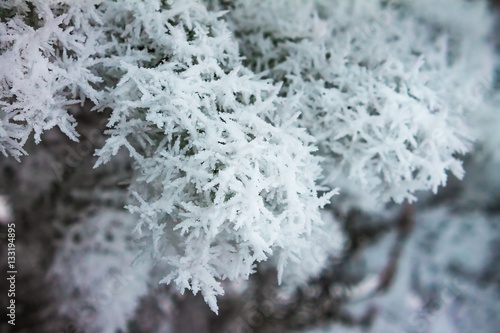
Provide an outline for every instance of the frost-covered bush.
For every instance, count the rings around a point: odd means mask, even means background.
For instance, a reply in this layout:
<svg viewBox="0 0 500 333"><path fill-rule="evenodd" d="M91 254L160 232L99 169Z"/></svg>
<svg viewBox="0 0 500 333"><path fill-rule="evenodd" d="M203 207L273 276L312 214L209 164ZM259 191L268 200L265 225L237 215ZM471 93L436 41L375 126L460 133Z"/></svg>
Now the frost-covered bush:
<svg viewBox="0 0 500 333"><path fill-rule="evenodd" d="M98 1L1 1L0 6L0 150L5 156L10 155L19 160L20 155L27 154L22 147L33 132L36 143L40 142L41 136L44 131L56 126L72 140L77 140L78 134L75 129L76 123L75 119L68 110L69 106L82 102L87 98L96 104L102 94L96 87L103 79L93 68L102 61L103 35L99 27L99 17L94 7Z"/></svg>
<svg viewBox="0 0 500 333"><path fill-rule="evenodd" d="M283 83L280 95L296 99L301 115L298 122L318 139L319 153L326 157L324 165L328 183L339 187L357 200L356 204L366 209L393 200L398 203L405 200L414 201L414 191L432 189L435 193L439 185L446 185L448 170L460 179L464 174L459 156L471 149L472 135L466 120L483 108L483 96L491 85L494 66L493 50L486 40L493 19L484 2L449 1L393 1L383 2L375 0L343 1L244 1L239 1L230 18L248 65L256 71L265 71L264 75Z"/></svg>
<svg viewBox="0 0 500 333"><path fill-rule="evenodd" d="M111 108L109 139L100 151L98 164L105 162L124 145L136 161L137 178L131 189L140 204L129 208L140 216L136 230L140 232L144 226L151 232L154 255L168 260L173 269L163 281L174 281L180 289L201 290L212 309L216 311L215 295L223 293L219 280L246 277L254 271L255 264L274 254L278 261L279 280L288 261L301 261L303 251L310 253L310 240L325 238L319 210L334 192L320 194L324 189L316 185L321 170L317 158L311 155L315 148L311 137L295 125L294 115L282 110L292 108L288 102L277 97L277 88L242 66L237 45L219 13L209 11L199 2L119 1L91 3L88 12L69 3L63 6L58 3L20 3L10 8L13 19L4 24L6 28L18 21L27 31L9 32L12 40L41 41L32 46L34 55L23 57L17 43L6 44L5 57L26 69L21 78L5 73L5 113L8 121L23 121L25 133L18 141L19 151L8 150L18 158L27 135L34 130L37 142L42 131L58 124L73 140L77 135L73 128L76 122L66 109L79 97L92 99L98 109ZM33 92L31 74L47 82L42 99ZM32 66L24 61L43 66L48 72L33 74ZM22 21L23 13L26 21L33 16L40 20L32 28ZM26 100L42 109L39 113L21 102ZM72 127L70 131L61 119L64 115ZM43 118L19 117L18 112ZM77 61L89 61L83 66L74 66ZM83 78L81 73L101 75ZM77 38L78 44L68 41L69 37ZM15 140L17 131L7 139Z"/></svg>
<svg viewBox="0 0 500 333"><path fill-rule="evenodd" d="M95 110L110 112L106 143L96 151L98 166L109 161L124 147L134 161L134 175L130 186L131 200L128 208L137 218L135 232L151 239L148 251L153 259L162 261L167 267L161 283L173 283L181 290L201 291L210 308L217 313L216 296L224 293L220 281L250 277L259 262L267 261L278 268L278 280L286 279L301 283L320 271L326 260L342 246L342 235L335 220L321 210L337 192L337 186L362 208L378 207L390 201L415 200L415 190L435 190L446 183L448 170L460 178L463 172L459 156L471 148L474 134L467 124L483 106L483 96L491 82L494 65L493 51L486 39L492 21L484 2L448 0L394 3L374 0L336 1L234 1L231 13L213 11L214 1L151 0L35 1L1 1L0 7L0 152L18 159L25 154L25 143L32 133L37 144L45 131L57 125L72 140L77 140L76 119L71 110L76 104L91 101ZM450 8L455 12L453 19L443 13Z"/></svg>
<svg viewBox="0 0 500 333"><path fill-rule="evenodd" d="M120 66L125 73L108 97L113 113L109 122L111 136L99 153L99 164L106 161L122 146L127 147L135 160L137 178L131 189L139 204L128 207L140 216L136 231L149 230L154 241L154 255L163 257L173 269L162 282L174 282L182 290L201 291L213 310L217 309L215 295L222 294L220 279L246 278L254 271L255 263L265 260L272 254L278 257L279 280L288 260L301 260L311 240L323 234L319 210L333 193L320 195L316 182L321 172L317 158L311 155L314 148L308 135L294 125L294 119L282 116L280 110L291 107L276 96L276 87L259 79L241 64L237 46L224 22L218 19L219 14L208 11L200 4L177 2L168 10L153 12L138 1L115 19L124 24L129 31L119 33L127 45L141 44L162 55L163 59L138 66L132 61L122 60ZM151 22L167 22L156 30L150 29ZM135 36L135 31L143 31L142 36Z"/></svg>

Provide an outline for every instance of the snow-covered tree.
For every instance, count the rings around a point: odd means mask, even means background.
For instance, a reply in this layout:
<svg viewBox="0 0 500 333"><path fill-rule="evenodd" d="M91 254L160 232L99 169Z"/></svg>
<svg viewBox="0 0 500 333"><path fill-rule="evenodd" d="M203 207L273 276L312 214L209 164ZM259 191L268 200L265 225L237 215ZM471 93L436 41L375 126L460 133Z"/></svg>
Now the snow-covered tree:
<svg viewBox="0 0 500 333"><path fill-rule="evenodd" d="M25 157L35 144L48 142L55 126L73 142L87 135L79 129L79 117L106 117L105 142L91 145L97 159L94 166L110 174L115 164L131 163L131 172L116 172L120 184L128 184L127 216L120 207L106 208L99 215L67 228L48 276L63 282L60 314L75 317L82 300L76 293L95 298L118 268L133 260L148 262L132 268L139 278L133 294L121 294L88 326L90 330L110 332L125 328L147 286L148 280L201 294L212 311L218 312L217 296L224 294L224 281L247 280L259 268L277 270L277 280L289 286L291 293L321 272L341 251L349 235L340 226L354 210L382 220L394 213L386 205L416 202L419 190L437 192L451 176L464 177L463 156L479 147L473 161L493 173L498 161L498 96L494 77L498 61L490 34L495 20L485 0L427 0L263 0L207 1L185 0L5 0L0 2L0 151L10 169L12 157L26 166L19 174L33 171L38 163L46 165L51 155L45 151ZM477 167L463 187L462 202L471 205L485 179ZM426 225L454 213L440 211L420 214L416 222ZM39 189L26 198L32 204L56 182L54 177L41 180ZM136 237L147 241L138 249L129 243ZM90 271L96 260L103 261L98 270ZM107 322L107 315L117 316L115 322ZM499 181L488 183L495 192Z"/></svg>
<svg viewBox="0 0 500 333"><path fill-rule="evenodd" d="M405 200L415 201L415 191L432 189L435 193L439 185L446 185L447 170L461 179L463 172L460 156L470 150L473 137L467 120L478 115L485 106L483 100L491 88L495 63L492 44L487 42L493 20L484 2L447 1L443 0L426 3L419 1L284 1L239 1L230 16L233 27L248 65L256 71L265 71L265 75L282 84L280 95L296 99L301 113L298 123L317 138L320 154L326 158L323 164L328 184L334 184L355 198L355 205L365 208L378 207L391 200L399 203ZM446 9L453 8L453 15Z"/></svg>
<svg viewBox="0 0 500 333"><path fill-rule="evenodd" d="M118 63L124 74L108 97L108 104L113 110L108 126L110 137L98 154L100 158L97 165L107 161L122 146L128 148L136 163L136 177L131 189L138 203L128 208L140 217L136 230L140 233L144 229L151 233L154 256L161 256L173 269L162 282L174 281L180 289L200 290L213 310L217 309L215 295L222 294L220 279L247 278L254 271L255 263L266 260L273 253L278 259L279 277L289 260L303 260L302 251L308 251L310 240L322 237L320 210L334 192L319 194L323 189L316 185L321 172L317 158L310 154L315 150L311 137L295 125L295 119L281 110L293 107L276 96L277 88L258 77L242 66L237 43L233 40L225 22L218 19L219 14L207 11L202 4L176 1L170 8L158 12L138 1L130 4L119 19L130 32L117 31L127 45L139 45L152 50L163 58L140 65L126 59ZM151 22L168 22L162 25L151 26ZM142 31L137 37L135 31Z"/></svg>

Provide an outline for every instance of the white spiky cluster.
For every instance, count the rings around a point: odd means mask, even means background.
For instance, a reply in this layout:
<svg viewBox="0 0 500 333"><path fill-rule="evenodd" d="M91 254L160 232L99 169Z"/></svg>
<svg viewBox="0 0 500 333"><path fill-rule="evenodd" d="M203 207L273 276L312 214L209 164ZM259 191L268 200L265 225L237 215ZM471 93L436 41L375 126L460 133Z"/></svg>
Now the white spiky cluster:
<svg viewBox="0 0 500 333"><path fill-rule="evenodd" d="M466 119L483 107L483 95L491 84L494 64L492 47L485 41L493 19L483 2L432 1L382 2L375 0L353 1L239 1L230 18L249 65L256 71L266 71L266 75L278 82L284 82L280 93L288 98L298 98L301 115L299 123L317 138L321 154L327 158L323 165L330 184L334 184L358 199L357 205L371 207L391 201L415 200L414 192L431 188L435 192L440 185L446 185L447 170L460 178L463 174L461 162L457 155L467 152L471 146L472 138Z"/></svg>
<svg viewBox="0 0 500 333"><path fill-rule="evenodd" d="M127 208L138 216L136 231L151 236L151 254L167 263L168 269L162 282L174 282L180 290L201 291L212 310L217 311L216 296L223 294L222 279L249 278L257 263L270 259L277 266L279 279L294 275L303 281L341 247L342 238L335 221L322 217L321 209L340 188L363 208L415 199L414 192L444 185L449 171L461 178L463 171L458 155L469 151L473 137L467 121L483 108L483 96L492 80L494 62L492 49L486 40L491 20L484 1L410 1L398 3L374 0L318 1L234 1L235 8L228 14L208 10L204 2L147 0L29 1L0 2L0 152L17 158L26 153L22 148L32 132L37 143L44 131L57 126L73 140L78 138L71 106L90 99L98 110L111 110L107 142L98 152L99 164L108 162L122 148L127 149L135 162L135 174L130 190L135 198ZM285 272L287 264L298 271Z"/></svg>

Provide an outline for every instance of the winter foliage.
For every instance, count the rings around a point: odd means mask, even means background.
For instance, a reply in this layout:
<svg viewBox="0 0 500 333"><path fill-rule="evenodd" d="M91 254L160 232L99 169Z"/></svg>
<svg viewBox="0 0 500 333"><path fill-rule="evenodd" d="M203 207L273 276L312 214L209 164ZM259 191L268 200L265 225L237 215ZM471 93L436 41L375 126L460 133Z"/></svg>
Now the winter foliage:
<svg viewBox="0 0 500 333"><path fill-rule="evenodd" d="M94 112L109 112L105 144L96 150L97 166L111 162L123 147L134 162L134 175L130 182L130 216L120 212L122 222L113 223L105 216L95 217L69 231L53 272L69 287L91 295L110 282L106 276L134 258L124 231L150 239L143 255L166 269L159 283L173 284L181 291L200 292L214 313L218 311L216 296L225 294L221 281L247 279L264 260L277 268L278 281L300 284L319 273L331 255L339 255L344 238L336 220L322 208L336 205L334 194L341 193L350 207L380 211L388 202L416 201L416 191L433 190L445 185L449 174L463 178L462 155L470 151L481 127L496 113L498 102L492 94L496 60L493 47L487 40L494 20L484 1L294 0L232 1L230 12L223 12L214 1L152 0L32 1L18 0L0 2L0 153L18 160L27 153L24 146L31 137L39 144L44 132L56 126L72 140L79 140L74 107L90 100ZM110 332L123 328L145 289L149 268L145 266L133 294L114 299L116 323L94 320L95 329ZM93 252L106 259L95 281L82 279L93 266ZM88 235L75 245L74 237L90 230ZM106 239L108 234L123 241L113 243ZM92 253L84 259L75 261L83 253ZM76 304L67 304L68 311L74 311Z"/></svg>
<svg viewBox="0 0 500 333"><path fill-rule="evenodd" d="M141 42L165 58L140 66L134 61L120 60L120 67L124 74L108 97L113 112L109 122L110 138L98 153L100 158L96 165L107 161L122 146L128 148L136 163L136 179L131 189L138 202L128 208L141 217L135 230L141 233L143 228L151 232L154 255L168 261L173 270L161 282L175 282L180 290L201 291L212 309L216 311L215 295L223 294L219 279L249 277L256 262L265 260L275 251L278 258L278 273L280 277L288 259L300 260L302 251L308 250L309 237L320 237L322 223L319 210L333 193L320 195L316 182L321 172L317 158L312 156L312 138L294 124L294 119L282 116L278 111L289 106L276 97L276 88L242 67L238 54L238 48L224 22L217 19L218 14L209 12L199 4L176 3L168 10L151 14L138 4L129 9L137 17L132 23L125 20L131 16L124 13L123 23L130 29L130 35L121 33L128 46ZM160 31L149 30L147 24L151 22L168 22ZM135 37L133 31L144 31L146 36Z"/></svg>
<svg viewBox="0 0 500 333"><path fill-rule="evenodd" d="M82 102L87 98L97 104L100 95L95 86L103 80L93 69L100 61L101 46L99 44L100 31L94 28L95 24L93 14L94 1L67 1L64 5L56 1L1 1L0 6L1 15L0 30L0 82L1 86L0 95L0 151L5 155L11 155L17 159L24 154L23 145L33 132L35 143L40 142L42 132L56 126L72 140L77 140L78 134L75 129L76 123L75 119L68 110L69 106Z"/></svg>
<svg viewBox="0 0 500 333"><path fill-rule="evenodd" d="M317 138L321 155L326 157L324 164L328 184L334 184L355 197L358 205L368 208L393 200L398 203L404 200L415 201L414 191L432 189L435 193L439 185L446 185L448 170L460 179L463 175L462 163L456 155L466 153L471 147L472 136L466 119L484 107L482 102L491 85L494 62L490 45L486 41L492 20L487 11L486 4L451 1L435 1L424 4L419 1L396 2L364 1L263 1L256 4L252 1L240 1L230 17L248 63L255 71L266 71L268 77L283 84L280 94L297 100L301 111L299 123ZM451 7L457 12L449 20L447 10L439 9ZM460 20L467 16L475 19Z"/></svg>

